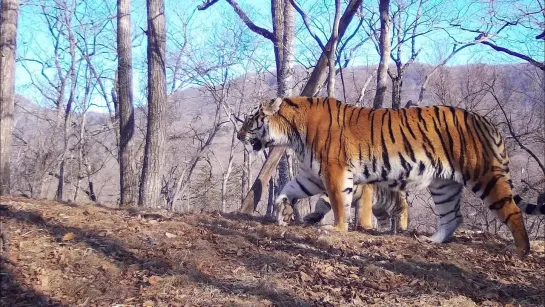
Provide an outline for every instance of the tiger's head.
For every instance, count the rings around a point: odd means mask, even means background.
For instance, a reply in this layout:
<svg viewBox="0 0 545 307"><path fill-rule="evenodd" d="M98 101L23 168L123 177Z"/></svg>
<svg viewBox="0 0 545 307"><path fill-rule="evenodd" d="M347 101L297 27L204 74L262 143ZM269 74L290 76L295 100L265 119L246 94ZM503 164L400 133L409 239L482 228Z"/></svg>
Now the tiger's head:
<svg viewBox="0 0 545 307"><path fill-rule="evenodd" d="M278 98L269 100L262 103L252 112L247 116L242 126L237 133L237 138L244 143L252 145L253 151L259 151L267 147L275 145L282 145L284 139L271 124L274 120L274 116L278 111L282 103L282 98Z"/></svg>

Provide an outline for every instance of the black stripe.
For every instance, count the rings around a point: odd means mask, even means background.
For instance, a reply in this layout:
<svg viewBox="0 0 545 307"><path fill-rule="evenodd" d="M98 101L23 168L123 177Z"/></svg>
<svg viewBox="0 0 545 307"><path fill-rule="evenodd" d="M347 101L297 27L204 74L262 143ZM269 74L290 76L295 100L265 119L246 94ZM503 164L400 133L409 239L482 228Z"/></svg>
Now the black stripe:
<svg viewBox="0 0 545 307"><path fill-rule="evenodd" d="M350 108L352 112L351 112L349 120L349 125L353 124L352 123L352 118L356 110L356 108L352 107Z"/></svg>
<svg viewBox="0 0 545 307"><path fill-rule="evenodd" d="M313 103L313 98L312 97L308 97L307 100L310 104L312 107Z"/></svg>
<svg viewBox="0 0 545 307"><path fill-rule="evenodd" d="M289 98L285 98L284 101L290 106L298 109L300 107L290 99Z"/></svg>
<svg viewBox="0 0 545 307"><path fill-rule="evenodd" d="M433 154L435 155L435 149L431 141L427 136L426 133L419 124L418 127L424 140L424 144L427 144L430 148ZM425 146L424 149L426 149Z"/></svg>
<svg viewBox="0 0 545 307"><path fill-rule="evenodd" d="M384 181L385 179L386 181L388 174L388 172L383 166L382 170L381 175Z"/></svg>
<svg viewBox="0 0 545 307"><path fill-rule="evenodd" d="M345 193L351 194L353 190L351 187L349 187L345 188L342 192L347 192Z"/></svg>
<svg viewBox="0 0 545 307"><path fill-rule="evenodd" d="M407 177L408 177L411 170L412 170L412 166L408 163L401 153L398 153L399 157L401 161L402 166L405 170L407 173Z"/></svg>
<svg viewBox="0 0 545 307"><path fill-rule="evenodd" d="M489 209L492 210L498 210L504 207L505 205L506 204L512 200L512 197L510 196L506 197L505 197L497 201L496 201L490 205L489 204Z"/></svg>
<svg viewBox="0 0 545 307"><path fill-rule="evenodd" d="M331 132L333 117L330 103L328 102L327 104L329 117L329 121L328 134L326 140L325 146L327 146L328 143L329 145L329 141L331 136ZM329 151L326 151L326 158L329 159ZM323 161L321 158L320 161Z"/></svg>
<svg viewBox="0 0 545 307"><path fill-rule="evenodd" d="M434 117L433 122L434 128L441 142L442 147L445 154L445 158L447 159L449 165L450 165L452 172L454 172L454 167L452 162L450 158L449 152L439 129L438 124L435 118Z"/></svg>
<svg viewBox="0 0 545 307"><path fill-rule="evenodd" d="M340 101L338 100L336 100L337 113L337 124L341 125L340 124L340 116L341 108L342 106Z"/></svg>
<svg viewBox="0 0 545 307"><path fill-rule="evenodd" d="M356 118L356 123L359 122L360 113L365 109L360 107L357 109L359 109L358 111L357 120Z"/></svg>
<svg viewBox="0 0 545 307"><path fill-rule="evenodd" d="M460 215L455 215L453 218L448 221L444 223L441 223L441 226L444 225L450 224L451 222L461 217Z"/></svg>
<svg viewBox="0 0 545 307"><path fill-rule="evenodd" d="M454 201L460 195L461 189L459 189L451 195L449 196L445 199L441 201L437 201L437 203L434 199L434 203L437 205L441 205L450 202ZM444 196L445 196L446 192L445 194L438 194Z"/></svg>
<svg viewBox="0 0 545 307"><path fill-rule="evenodd" d="M371 133L370 140L371 146L374 146L374 135L375 131L374 126L374 116L375 114L372 110L370 113L370 127Z"/></svg>
<svg viewBox="0 0 545 307"><path fill-rule="evenodd" d="M443 214L439 214L440 218L445 217L450 214L452 213L458 213L460 208L459 202L458 202L453 209ZM445 223L442 223L442 225L450 223L453 219L451 219L451 220ZM455 217L459 217L457 216L459 215L455 214Z"/></svg>
<svg viewBox="0 0 545 307"><path fill-rule="evenodd" d="M389 160L388 151L385 140L384 133L381 133L381 137L382 153L382 158L384 165L389 172L391 170L391 166ZM381 127L384 127L384 119L387 113L388 112L384 112L382 119Z"/></svg>
<svg viewBox="0 0 545 307"><path fill-rule="evenodd" d="M421 160L419 163L419 171L418 175L421 176L423 173L425 169L425 166L423 162Z"/></svg>
<svg viewBox="0 0 545 307"><path fill-rule="evenodd" d="M387 109L388 121L388 127L390 135L393 144L394 142L395 144L395 139L392 128L392 122L391 118L392 116L390 110Z"/></svg>
<svg viewBox="0 0 545 307"><path fill-rule="evenodd" d="M346 110L348 106L347 104L343 104L342 106L344 106L343 114L342 118L343 116L343 127L345 127L346 117Z"/></svg>
<svg viewBox="0 0 545 307"><path fill-rule="evenodd" d="M296 177L296 182L299 186L302 191L308 196L312 196L312 195Z"/></svg>
<svg viewBox="0 0 545 307"><path fill-rule="evenodd" d="M417 116L419 120L419 123L423 123L424 127L424 130L428 131L427 125L422 115L422 110L421 108L417 108Z"/></svg>
<svg viewBox="0 0 545 307"><path fill-rule="evenodd" d="M445 123L445 130L447 134L448 139L450 146L449 156L453 159L454 159L454 141L451 133L450 132L448 123L446 117L446 112L443 112L443 119ZM453 170L454 172L454 169Z"/></svg>
<svg viewBox="0 0 545 307"><path fill-rule="evenodd" d="M416 158L411 144L406 136L404 131L401 128L401 133L403 140L404 149L408 152L410 159L411 157L412 162L416 163Z"/></svg>
<svg viewBox="0 0 545 307"><path fill-rule="evenodd" d="M481 194L481 199L484 200L487 198L490 193L492 189L495 185L501 176L496 175L486 186L484 191L482 195Z"/></svg>

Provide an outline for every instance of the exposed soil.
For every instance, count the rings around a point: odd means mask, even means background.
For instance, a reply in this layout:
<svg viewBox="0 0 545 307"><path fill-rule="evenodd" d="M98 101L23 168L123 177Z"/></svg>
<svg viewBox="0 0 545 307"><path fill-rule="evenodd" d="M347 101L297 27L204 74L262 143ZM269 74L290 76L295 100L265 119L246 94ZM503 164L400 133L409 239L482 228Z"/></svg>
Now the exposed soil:
<svg viewBox="0 0 545 307"><path fill-rule="evenodd" d="M514 255L512 242L491 235L459 231L450 243L439 245L419 242L413 233L398 235L375 235L352 231L348 233L326 233L317 228L296 226L284 227L262 223L254 218L234 215L206 214L175 215L165 212L138 212L134 210L116 210L90 205L68 205L55 202L17 198L3 198L0 207L0 216L7 243L1 261L0 306L58 305L69 306L273 306L369 306L543 306L545 302L545 254L543 241L532 241L532 254L523 260Z"/></svg>

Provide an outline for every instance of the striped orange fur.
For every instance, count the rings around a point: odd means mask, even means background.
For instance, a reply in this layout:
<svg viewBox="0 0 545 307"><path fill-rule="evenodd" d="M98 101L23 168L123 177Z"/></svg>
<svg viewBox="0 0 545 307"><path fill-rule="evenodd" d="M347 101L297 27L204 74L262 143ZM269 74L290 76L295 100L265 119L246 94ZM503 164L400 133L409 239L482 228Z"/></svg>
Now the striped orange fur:
<svg viewBox="0 0 545 307"><path fill-rule="evenodd" d="M465 110L446 106L417 107L402 109L373 109L356 107L331 98L297 97L272 99L263 103L249 116L238 133L238 138L259 150L265 147L281 145L291 147L296 153L300 161L300 169L295 179L287 184L276 201L276 216L297 199L326 192L329 196L335 218L334 226L336 230L347 231L347 217L355 184L377 184L390 189L403 191L407 188L426 188L430 191L440 218L437 232L429 239L433 242L445 242L463 221L459 210L461 191L464 186L476 193L499 218L507 224L513 235L518 252L524 256L529 250L529 242L521 212L514 200L523 201L513 195L505 143L497 129L482 116Z"/></svg>

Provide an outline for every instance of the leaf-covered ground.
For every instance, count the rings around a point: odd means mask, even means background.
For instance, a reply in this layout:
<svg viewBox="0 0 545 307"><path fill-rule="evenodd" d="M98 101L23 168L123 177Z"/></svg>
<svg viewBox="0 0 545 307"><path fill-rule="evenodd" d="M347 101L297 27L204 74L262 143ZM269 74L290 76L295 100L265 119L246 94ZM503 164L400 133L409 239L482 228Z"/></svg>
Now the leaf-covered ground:
<svg viewBox="0 0 545 307"><path fill-rule="evenodd" d="M545 302L545 254L543 241L532 241L532 252L525 260L519 260L512 251L512 243L490 235L459 231L451 243L434 245L417 241L413 233L379 236L353 231L345 234L327 233L313 227L281 227L234 215L206 214L175 215L164 212L139 212L127 210L114 210L90 205L74 206L52 202L17 198L3 198L0 203L0 216L8 248L2 255L0 282L0 306L29 306L52 305L75 306L289 306L475 306L543 306Z"/></svg>

